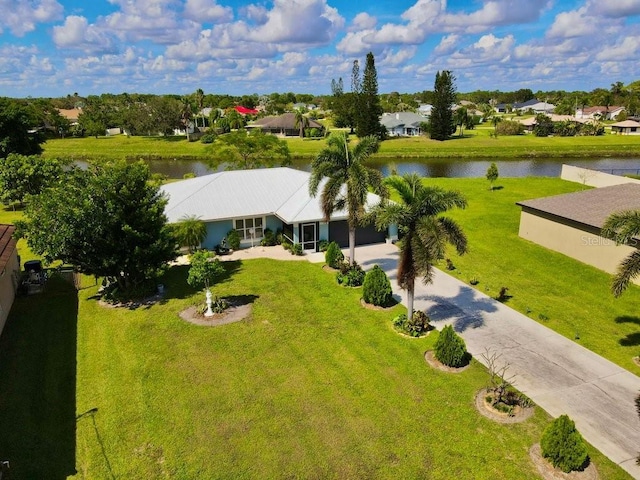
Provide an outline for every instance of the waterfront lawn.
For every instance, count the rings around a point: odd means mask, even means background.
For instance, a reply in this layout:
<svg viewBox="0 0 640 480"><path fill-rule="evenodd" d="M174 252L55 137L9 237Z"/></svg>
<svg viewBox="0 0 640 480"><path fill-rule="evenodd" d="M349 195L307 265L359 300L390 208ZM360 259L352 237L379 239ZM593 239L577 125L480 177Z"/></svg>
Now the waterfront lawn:
<svg viewBox="0 0 640 480"><path fill-rule="evenodd" d="M66 357L64 365L38 351L60 339L48 337L48 331L59 323L43 305L60 308L57 302L68 301L71 314L77 303L77 361L75 438L76 478L412 478L451 479L539 478L527 450L539 440L549 417L539 408L533 418L522 424L500 425L480 415L473 406L474 394L488 383L486 371L475 361L468 371L454 375L430 369L422 354L434 344L437 332L422 340L403 337L393 331L389 321L402 307L386 312L364 310L359 303L361 290L340 288L317 264L255 260L226 264L230 271L225 281L213 287L217 295L256 295L251 319L217 328L193 326L179 319L177 313L204 296L186 287L186 267L174 267L163 281L167 287L165 302L148 307L120 309L101 307L94 298L95 288L80 291L78 298L48 296L19 299L9 321L11 335L3 337L3 348L21 338L32 343L16 350L14 363L0 362L3 389L17 392L3 408L3 431L13 428L21 435L0 435L0 458L7 458L8 442L15 439L11 466L16 478L65 478L72 443L68 437L68 409L74 398L52 398L65 415L55 416L55 407L33 401L28 395L56 387L76 365ZM631 478L592 448L590 453L603 479ZM42 421L66 433L60 446L54 429L38 430ZM66 339L66 348L75 347L73 331ZM30 365L14 372L10 365ZM73 380L68 378L65 389L73 388Z"/></svg>
<svg viewBox="0 0 640 480"><path fill-rule="evenodd" d="M487 179L443 179L427 179L428 183L463 192L470 203L466 210L452 212L451 216L459 220L469 239L469 253L459 258L453 251L450 257L457 268L451 274L468 283L475 277L481 282L475 287L491 296L496 296L502 286L508 287L508 305L636 374L640 374L640 368L631 359L640 353L640 318L637 307L640 302L640 287L633 285L619 298L615 299L609 291L611 275L518 237L520 209L514 202L528 199L581 190L583 185L550 178L498 179L496 183L501 189L489 192Z"/></svg>
<svg viewBox="0 0 640 480"><path fill-rule="evenodd" d="M381 143L380 151L374 156L380 158L496 158L565 157L603 156L611 155L624 156L636 156L640 145L640 137L634 136L607 135L595 137L537 137L533 135L490 137L492 128L479 126L476 130L466 131L463 138L455 137L442 143L422 136L410 138L391 138ZM188 143L185 137L130 137L119 135L111 137L99 137L56 139L48 140L43 146L45 156L78 160L89 159L161 159L185 158L206 160L209 156L207 146L198 141ZM292 158L313 158L327 144L323 139L302 139L290 136L287 140Z"/></svg>

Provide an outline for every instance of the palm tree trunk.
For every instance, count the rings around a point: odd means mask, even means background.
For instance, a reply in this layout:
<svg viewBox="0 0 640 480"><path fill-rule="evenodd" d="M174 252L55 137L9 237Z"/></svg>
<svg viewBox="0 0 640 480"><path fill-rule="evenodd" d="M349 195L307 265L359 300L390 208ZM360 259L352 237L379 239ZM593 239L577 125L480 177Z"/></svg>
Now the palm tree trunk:
<svg viewBox="0 0 640 480"><path fill-rule="evenodd" d="M407 286L407 318L412 319L414 311L414 296L415 284L415 280L411 280Z"/></svg>
<svg viewBox="0 0 640 480"><path fill-rule="evenodd" d="M349 228L349 255L350 261L352 265L355 263L355 242L356 230L355 226L350 225Z"/></svg>

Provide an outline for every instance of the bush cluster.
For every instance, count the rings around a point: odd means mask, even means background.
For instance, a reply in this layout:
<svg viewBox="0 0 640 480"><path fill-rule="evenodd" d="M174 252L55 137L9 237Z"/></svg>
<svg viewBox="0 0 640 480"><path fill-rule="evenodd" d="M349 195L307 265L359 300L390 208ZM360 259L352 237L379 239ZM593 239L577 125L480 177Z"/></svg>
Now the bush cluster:
<svg viewBox="0 0 640 480"><path fill-rule="evenodd" d="M265 228L263 232L263 237L260 243L262 247L263 246L273 246L277 244L277 236L271 229L267 228Z"/></svg>
<svg viewBox="0 0 640 480"><path fill-rule="evenodd" d="M566 415L561 415L550 424L544 431L541 441L541 445L542 455L550 461L555 467L560 468L563 472L568 473L575 470L581 470L587 465L589 460L586 445L580 433L576 430L574 422Z"/></svg>
<svg viewBox="0 0 640 480"><path fill-rule="evenodd" d="M420 336L428 330L430 320L426 313L422 311L415 311L410 321L407 315L405 314L398 315L393 321L394 327L401 332L414 337Z"/></svg>
<svg viewBox="0 0 640 480"><path fill-rule="evenodd" d="M327 247L325 254L325 261L328 266L335 269L339 269L344 260L344 256L339 246L336 242L331 242Z"/></svg>
<svg viewBox="0 0 640 480"><path fill-rule="evenodd" d="M237 230L233 229L232 228L227 234L226 238L228 247L234 250L238 250L240 247L240 236Z"/></svg>
<svg viewBox="0 0 640 480"><path fill-rule="evenodd" d="M365 276L363 286L363 300L367 303L383 307L390 306L393 300L391 285L386 273L377 265L374 266Z"/></svg>
<svg viewBox="0 0 640 480"><path fill-rule="evenodd" d="M286 250L287 250L293 255L298 256L302 256L303 254L302 244L298 243L293 243L293 244L286 240L282 242L282 247Z"/></svg>
<svg viewBox="0 0 640 480"><path fill-rule="evenodd" d="M456 368L464 366L467 361L467 354L465 342L453 329L452 325L447 325L441 331L434 347L434 355L440 362L447 366Z"/></svg>
<svg viewBox="0 0 640 480"><path fill-rule="evenodd" d="M342 262L339 267L340 271L336 274L336 278L338 283L344 286L357 287L362 285L364 281L365 273L362 268L355 261L352 265L348 262Z"/></svg>
<svg viewBox="0 0 640 480"><path fill-rule="evenodd" d="M503 136L507 136L520 135L524 133L524 126L520 122L508 120L506 120L497 124L495 131L497 135Z"/></svg>

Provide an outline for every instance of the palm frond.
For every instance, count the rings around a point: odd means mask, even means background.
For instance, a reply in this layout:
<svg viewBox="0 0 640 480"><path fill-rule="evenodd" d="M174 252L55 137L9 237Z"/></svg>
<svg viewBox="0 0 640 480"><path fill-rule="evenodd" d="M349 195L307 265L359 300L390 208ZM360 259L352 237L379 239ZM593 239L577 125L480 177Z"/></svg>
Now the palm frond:
<svg viewBox="0 0 640 480"><path fill-rule="evenodd" d="M341 208L336 206L340 200L342 184L342 179L338 177L329 177L323 188L320 199L321 207L325 221L329 221L332 214L335 210Z"/></svg>
<svg viewBox="0 0 640 480"><path fill-rule="evenodd" d="M623 211L614 213L608 217L603 226L601 232L602 236L614 240L619 244L627 244L632 238L640 236L640 210L630 211Z"/></svg>
<svg viewBox="0 0 640 480"><path fill-rule="evenodd" d="M406 176L399 176L396 175L385 178L384 181L385 185L390 188L396 191L400 197L402 202L407 205L412 205L414 197L414 191L411 187L411 184L406 180Z"/></svg>
<svg viewBox="0 0 640 480"><path fill-rule="evenodd" d="M468 246L467 238L459 224L452 219L447 217L439 217L438 220L448 243L454 246L458 254L463 255L467 250L467 244Z"/></svg>
<svg viewBox="0 0 640 480"><path fill-rule="evenodd" d="M618 297L628 288L629 284L636 276L640 275L640 250L636 250L623 260L620 264L612 283L611 289L614 296Z"/></svg>

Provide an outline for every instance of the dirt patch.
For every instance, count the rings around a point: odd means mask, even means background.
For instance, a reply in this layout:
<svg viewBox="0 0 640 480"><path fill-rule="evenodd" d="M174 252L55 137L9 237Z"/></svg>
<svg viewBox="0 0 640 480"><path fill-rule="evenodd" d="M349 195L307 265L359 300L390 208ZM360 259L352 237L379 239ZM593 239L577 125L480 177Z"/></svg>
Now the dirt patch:
<svg viewBox="0 0 640 480"><path fill-rule="evenodd" d="M450 373L459 373L469 368L470 362L466 365L461 367L450 367L440 362L435 356L433 351L429 349L424 355L426 362L433 368Z"/></svg>
<svg viewBox="0 0 640 480"><path fill-rule="evenodd" d="M323 270L331 273L335 273L339 271L338 269L335 269L326 264L325 263L322 267Z"/></svg>
<svg viewBox="0 0 640 480"><path fill-rule="evenodd" d="M491 393L488 389L482 389L476 394L475 401L475 405L478 411L484 416L499 423L507 424L524 422L534 414L534 406L524 408L517 405L510 416L508 413L496 410L490 403L486 401L486 397Z"/></svg>
<svg viewBox="0 0 640 480"><path fill-rule="evenodd" d="M536 466L539 473L546 480L597 480L599 477L597 470L593 462L590 462L588 466L585 470L566 473L556 468L546 459L542 456L540 444L535 444L530 448L529 452L531 459Z"/></svg>
<svg viewBox="0 0 640 480"><path fill-rule="evenodd" d="M148 307L153 305L163 300L164 295L157 294L155 295L138 300L134 300L126 302L112 302L106 301L101 298L98 300L98 304L103 307L108 308L126 308L131 310L136 309L142 307Z"/></svg>
<svg viewBox="0 0 640 480"><path fill-rule="evenodd" d="M371 310L387 311L393 309L397 304L394 299L394 304L388 307L385 307L379 306L365 302L361 297L360 301L361 305L365 308Z"/></svg>
<svg viewBox="0 0 640 480"><path fill-rule="evenodd" d="M180 318L190 323L201 326L218 326L242 321L250 316L252 311L252 303L233 304L222 313L214 315L210 317L206 317L198 312L196 306L189 307L179 313Z"/></svg>

